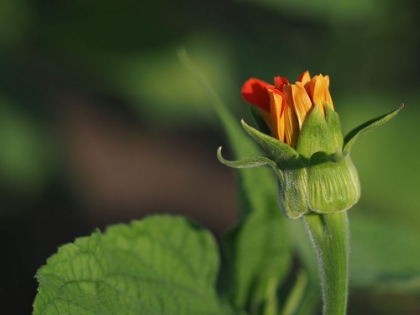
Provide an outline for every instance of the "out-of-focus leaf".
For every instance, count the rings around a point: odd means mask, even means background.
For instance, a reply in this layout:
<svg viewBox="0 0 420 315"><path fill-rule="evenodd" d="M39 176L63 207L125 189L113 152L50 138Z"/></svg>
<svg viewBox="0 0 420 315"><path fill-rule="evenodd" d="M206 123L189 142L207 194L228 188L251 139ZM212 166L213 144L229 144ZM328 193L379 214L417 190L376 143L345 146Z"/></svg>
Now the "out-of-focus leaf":
<svg viewBox="0 0 420 315"><path fill-rule="evenodd" d="M150 124L164 126L177 127L198 125L205 121L209 121L213 116L207 93L201 87L199 83L181 65L174 54L175 47L170 47L166 50L140 54L136 56L121 56L117 63L119 67L115 69L119 79L114 85L126 97L139 113L146 114ZM210 34L200 33L189 36L182 41L192 54L203 74L221 94L224 99L229 99L234 85L232 65L233 61L230 56L229 45L220 37Z"/></svg>
<svg viewBox="0 0 420 315"><path fill-rule="evenodd" d="M127 225L118 225L108 228L105 233L95 232L90 236L77 239L74 243L65 245L59 248L58 253L49 258L46 265L39 270L36 276L40 284L34 306L34 315L64 314L116 314L120 315L139 314L221 314L215 288L218 265L218 251L212 235L184 218L164 216L155 216Z"/></svg>
<svg viewBox="0 0 420 315"><path fill-rule="evenodd" d="M418 229L406 225L403 220L389 220L389 218L382 218L374 214L363 215L362 211L368 212L369 208L359 207L363 209L358 209L350 214L352 247L351 251L352 253L350 261L351 275L350 280L352 286L370 288L374 287L390 291L420 292L420 233Z"/></svg>
<svg viewBox="0 0 420 315"><path fill-rule="evenodd" d="M237 309L246 309L254 314L258 309L265 314L277 314L278 310L276 293L278 287L282 282L289 268L291 257L290 248L285 218L278 208L276 193L277 189L272 175L268 169L260 168L236 171L239 200L239 223L226 237L226 243L229 257L232 263L233 277L233 291L232 302ZM198 70L191 62L185 52L181 51L179 55L182 62L201 82L208 92L210 98L226 132L234 158L242 158L262 154L257 147L240 127L239 121L234 119L217 95Z"/></svg>
<svg viewBox="0 0 420 315"><path fill-rule="evenodd" d="M253 4L263 6L273 10L277 10L283 13L286 12L298 16L305 16L325 21L333 19L336 20L348 20L346 21L374 18L379 16L384 11L384 1L374 0L343 0L339 1L329 0L307 1L303 0L264 0L260 1L252 0L241 0L245 2L252 2Z"/></svg>
<svg viewBox="0 0 420 315"><path fill-rule="evenodd" d="M301 271L298 275L295 283L293 288L290 292L287 298L286 302L282 311L281 315L295 315L304 296L305 290L307 286L308 279L307 274L303 271Z"/></svg>
<svg viewBox="0 0 420 315"><path fill-rule="evenodd" d="M285 234L286 229L283 218L278 215L278 213L274 212L265 211L261 213L255 212L251 213L247 219L241 222L232 230L226 235L226 244L228 249L229 255L232 260L234 277L234 289L233 302L236 308L247 308L253 313L260 309L265 314L276 314L278 309L276 292L278 287L282 282L288 271L291 259L288 236ZM269 206L278 211L276 202Z"/></svg>
<svg viewBox="0 0 420 315"><path fill-rule="evenodd" d="M0 3L0 54L4 48L5 49L13 47L17 44L21 42L23 38L27 35L29 27L30 15L29 9L25 0L2 0Z"/></svg>
<svg viewBox="0 0 420 315"><path fill-rule="evenodd" d="M172 128L182 128L194 126L201 126L203 122L210 123L215 121L212 114L213 110L209 104L208 96L203 90L198 82L186 71L177 58L175 52L179 44L170 44L148 50L126 51L115 52L111 51L99 50L85 42L75 42L58 39L53 49L69 63L73 65L71 69L73 75L78 77L83 84L95 90L101 90L105 93L114 95L128 103L151 128L161 128L165 130ZM203 73L215 87L225 99L229 101L234 84L234 63L229 42L221 34L202 32L193 32L177 40L188 48ZM92 84L92 77L99 78Z"/></svg>
<svg viewBox="0 0 420 315"><path fill-rule="evenodd" d="M5 98L1 97L0 104L0 183L10 189L22 190L28 192L35 192L42 188L52 165L51 161L52 155L51 151L46 143L48 137L39 125L14 104Z"/></svg>

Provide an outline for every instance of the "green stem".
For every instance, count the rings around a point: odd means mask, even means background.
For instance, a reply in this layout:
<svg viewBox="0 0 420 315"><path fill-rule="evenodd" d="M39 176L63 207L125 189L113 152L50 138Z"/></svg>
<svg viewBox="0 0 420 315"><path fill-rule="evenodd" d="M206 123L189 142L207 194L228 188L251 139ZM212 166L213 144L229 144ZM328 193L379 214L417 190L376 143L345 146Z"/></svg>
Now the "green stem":
<svg viewBox="0 0 420 315"><path fill-rule="evenodd" d="M349 235L349 229L346 210L342 212L330 214L319 214L313 213L304 216L304 221L317 255L318 264L320 275L323 300L323 315L346 315L348 280Z"/></svg>

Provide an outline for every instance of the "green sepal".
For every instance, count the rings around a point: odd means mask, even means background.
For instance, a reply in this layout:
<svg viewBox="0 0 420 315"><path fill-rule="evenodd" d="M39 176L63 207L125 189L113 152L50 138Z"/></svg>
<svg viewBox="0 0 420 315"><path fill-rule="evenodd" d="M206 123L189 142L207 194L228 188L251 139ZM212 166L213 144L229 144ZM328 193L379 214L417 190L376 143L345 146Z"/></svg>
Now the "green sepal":
<svg viewBox="0 0 420 315"><path fill-rule="evenodd" d="M282 172L274 161L266 157L259 156L247 157L239 160L231 161L224 159L221 153L222 147L219 147L217 151L217 156L219 161L223 164L229 167L238 169L245 168L251 168L263 166L268 166L275 171L276 174L280 181L283 181L283 176Z"/></svg>
<svg viewBox="0 0 420 315"><path fill-rule="evenodd" d="M331 109L327 102L323 102L326 109L326 121L327 125L332 137L332 139L334 142L335 148L340 148L340 150L343 146L343 139L341 131L341 126L339 116L336 112Z"/></svg>
<svg viewBox="0 0 420 315"><path fill-rule="evenodd" d="M328 103L324 102L326 116L320 109L321 104L317 103L307 117L303 126L295 149L275 138L248 125L242 119L241 123L244 129L266 152L269 157L257 156L249 157L235 161L226 161L221 154L221 147L218 151L218 157L220 162L230 167L237 168L247 168L263 166L269 166L276 174L278 185L278 202L283 213L290 219L296 219L310 212L325 214L331 214L347 210L360 199L360 184L357 172L348 153L354 143L358 137L383 124L396 115L403 106L392 112L370 121L353 130L344 140L341 133L340 120L338 114L334 112ZM263 119L258 111L250 111L259 126L265 126L262 130L268 131Z"/></svg>
<svg viewBox="0 0 420 315"><path fill-rule="evenodd" d="M344 154L348 154L350 151L353 145L359 137L373 130L387 122L395 116L404 107L404 103L399 107L391 112L381 116L368 121L354 129L347 134L344 139L344 146L343 150Z"/></svg>
<svg viewBox="0 0 420 315"><path fill-rule="evenodd" d="M337 136L333 134L336 133L337 123L333 115L330 114L330 123L328 124L320 109L320 105L317 103L309 114L304 123L296 146L296 150L299 154L301 156L309 161L310 157L317 152L325 152L332 155L337 149ZM331 126L333 130L329 130ZM342 134L338 131L340 136Z"/></svg>
<svg viewBox="0 0 420 315"><path fill-rule="evenodd" d="M340 151L330 155L323 152L318 152L312 155L308 169L309 202L309 207L311 211L324 214L341 212L350 208L360 199L360 184L357 172L351 160L349 155L343 156Z"/></svg>
<svg viewBox="0 0 420 315"><path fill-rule="evenodd" d="M289 167L282 170L274 161L266 157L258 156L249 157L234 161L229 161L223 158L221 152L221 146L216 153L220 162L225 165L234 168L250 168L262 166L269 166L274 172L277 178L278 190L278 199L280 208L286 217L290 219L296 219L309 212L307 201L308 199L307 172L300 158L297 156L292 160L289 161Z"/></svg>
<svg viewBox="0 0 420 315"><path fill-rule="evenodd" d="M294 164L296 166L302 165L296 168L283 170L283 175L284 179L283 183L278 182L278 199L281 211L290 219L295 219L299 218L310 211L308 204L309 195L308 184L308 178L307 169L303 167L301 159L297 159Z"/></svg>
<svg viewBox="0 0 420 315"><path fill-rule="evenodd" d="M298 154L293 148L286 144L274 138L263 133L248 125L242 120L241 122L244 129L269 155L282 169L288 167L291 161L295 160L298 156Z"/></svg>

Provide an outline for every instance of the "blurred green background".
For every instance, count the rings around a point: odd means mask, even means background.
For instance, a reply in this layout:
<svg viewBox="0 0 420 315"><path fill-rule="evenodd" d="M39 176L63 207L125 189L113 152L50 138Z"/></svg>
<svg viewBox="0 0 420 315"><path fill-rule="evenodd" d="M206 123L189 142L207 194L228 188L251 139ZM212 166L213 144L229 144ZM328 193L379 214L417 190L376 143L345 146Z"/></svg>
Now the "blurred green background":
<svg viewBox="0 0 420 315"><path fill-rule="evenodd" d="M330 75L332 96L345 133L362 122L390 111L404 103L406 107L393 121L359 141L352 154L362 182L362 199L350 213L352 232L352 288L348 314L420 314L420 202L418 198L420 167L416 163L420 158L418 143L420 111L418 107L420 100L420 2L413 0L238 0L234 1L210 0L103 1L3 0L0 4L0 227L2 258L0 262L0 302L12 314L30 314L37 286L33 275L59 245L115 222L127 222L155 212L180 213L194 218L219 235L234 222L236 214L235 190L231 170L219 165L215 156L216 148L226 142L206 94L178 61L175 51L183 46L223 100L238 118L250 120L247 107L240 97L241 84L251 76L270 81L277 74L293 80L304 70Z"/></svg>

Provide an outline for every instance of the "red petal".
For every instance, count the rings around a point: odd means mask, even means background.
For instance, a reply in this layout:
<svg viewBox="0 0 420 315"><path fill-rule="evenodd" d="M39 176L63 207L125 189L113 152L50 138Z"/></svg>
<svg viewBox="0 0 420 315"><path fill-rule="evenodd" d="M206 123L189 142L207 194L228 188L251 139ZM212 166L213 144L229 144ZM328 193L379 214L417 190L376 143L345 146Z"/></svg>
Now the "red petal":
<svg viewBox="0 0 420 315"><path fill-rule="evenodd" d="M275 77L274 78L275 87L280 90L282 90L283 85L288 84L289 84L289 82L286 78L279 76Z"/></svg>
<svg viewBox="0 0 420 315"><path fill-rule="evenodd" d="M244 83L241 90L242 96L244 100L253 105L263 109L270 112L270 102L269 95L266 88L269 84L259 79L251 78Z"/></svg>

